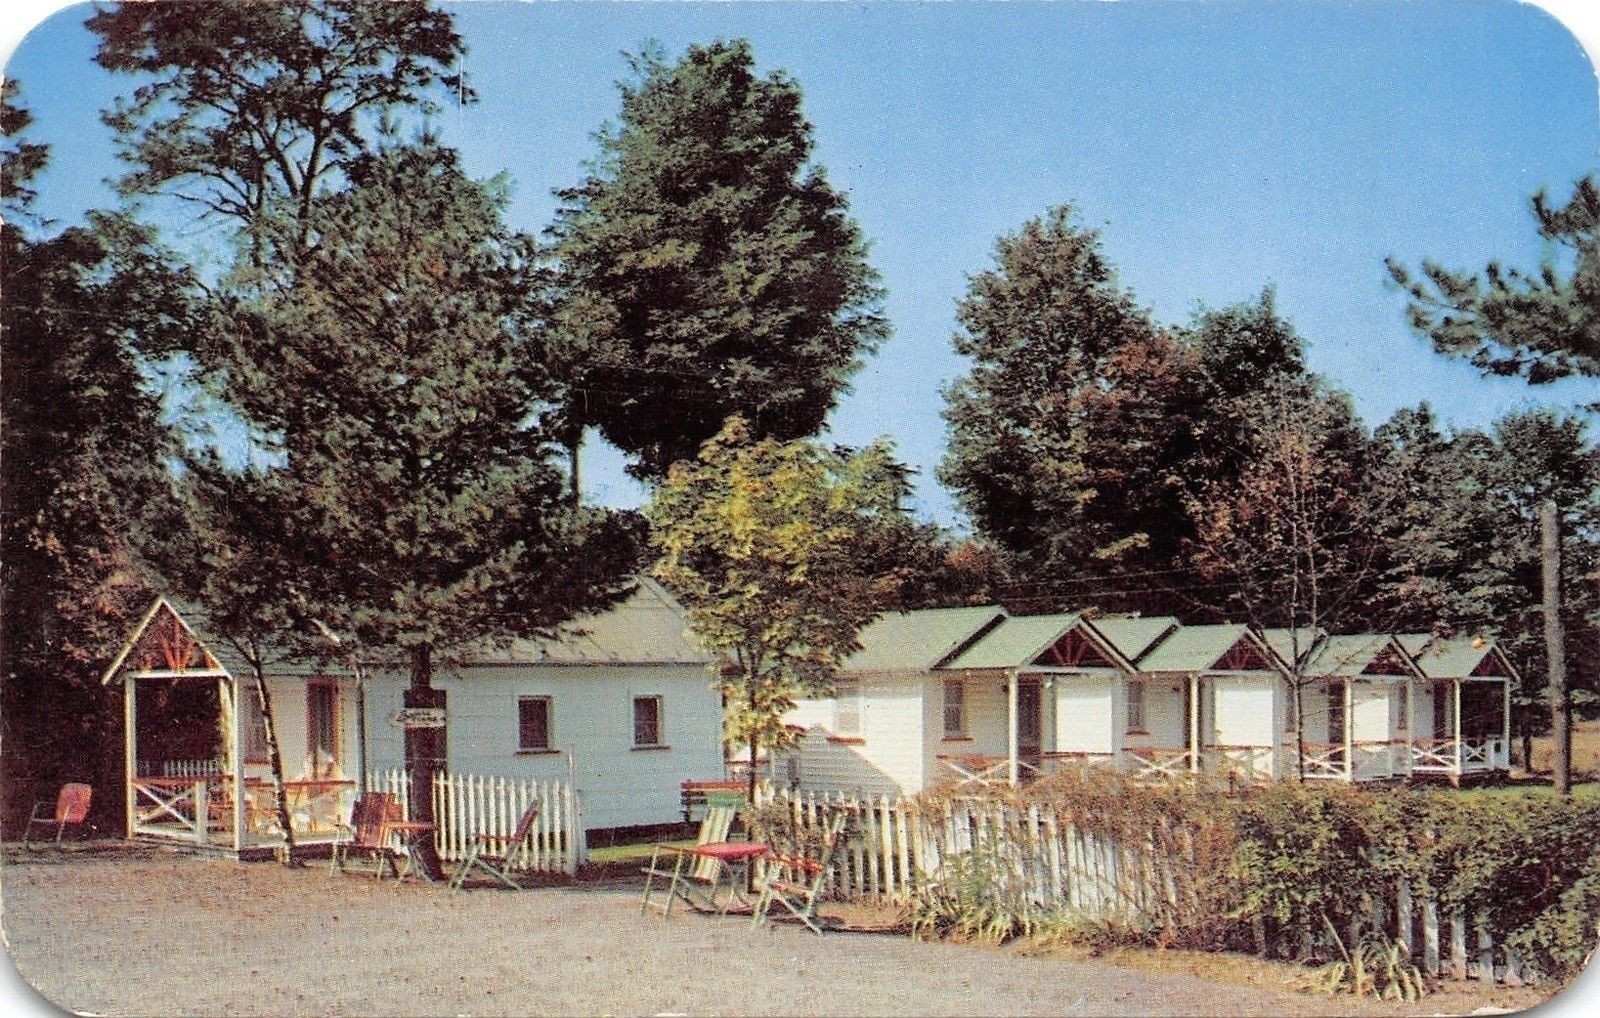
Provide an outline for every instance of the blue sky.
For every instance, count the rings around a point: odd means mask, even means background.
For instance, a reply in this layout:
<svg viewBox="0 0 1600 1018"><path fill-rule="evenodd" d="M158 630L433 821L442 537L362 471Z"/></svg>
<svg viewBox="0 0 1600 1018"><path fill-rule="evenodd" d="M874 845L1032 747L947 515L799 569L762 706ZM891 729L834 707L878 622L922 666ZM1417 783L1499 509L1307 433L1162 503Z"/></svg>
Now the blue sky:
<svg viewBox="0 0 1600 1018"><path fill-rule="evenodd" d="M933 519L955 521L952 499L931 476L945 445L939 386L964 370L948 342L967 275L988 266L994 239L1056 203L1074 202L1140 299L1165 321L1185 321L1200 302L1225 306L1276 285L1280 307L1309 342L1312 367L1351 392L1369 425L1425 398L1453 423L1477 426L1538 399L1562 405L1593 397L1581 385L1531 391L1516 381L1485 382L1468 366L1439 358L1405 329L1402 297L1385 285L1384 256L1476 267L1492 257L1532 265L1541 253L1527 210L1527 196L1542 186L1565 198L1573 180L1600 167L1600 123L1592 66L1567 31L1539 9L1507 2L1208 3L1137 1L1121 3L991 4L455 4L470 51L466 68L483 101L440 116L436 125L477 176L507 171L517 186L512 225L539 230L552 218L551 189L576 181L598 125L616 112L621 53L655 37L671 51L718 37L749 37L763 67L787 69L802 84L820 161L849 198L883 277L895 337L866 365L831 422L831 437L854 444L888 433L921 476L920 509ZM44 212L67 223L114 200L101 181L119 170L97 111L133 83L97 70L79 6L60 12L23 41L9 65L39 119L32 136L54 145L54 164L40 184ZM592 496L613 504L637 504L644 492L621 474L619 456L594 442L586 469ZM171 233L168 241L204 252L211 237Z"/></svg>

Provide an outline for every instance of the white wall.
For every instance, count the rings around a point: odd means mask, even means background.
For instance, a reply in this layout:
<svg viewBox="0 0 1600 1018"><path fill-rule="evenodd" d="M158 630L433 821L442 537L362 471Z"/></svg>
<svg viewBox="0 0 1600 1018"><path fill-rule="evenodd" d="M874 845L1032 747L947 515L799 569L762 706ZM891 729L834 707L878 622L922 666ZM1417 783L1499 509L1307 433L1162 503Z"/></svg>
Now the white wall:
<svg viewBox="0 0 1600 1018"><path fill-rule="evenodd" d="M285 779L295 780L307 777L308 762L307 681L303 678L282 678L268 677L267 681L278 738ZM335 769L335 776L356 779L359 771L359 752L355 684L352 679L339 679L337 683L338 692L337 713L339 728L339 743ZM271 770L264 757L258 760L246 759L246 777L267 777ZM256 696L254 680L248 677L237 682L238 697L254 700ZM248 715L241 709L238 715L242 722Z"/></svg>
<svg viewBox="0 0 1600 1018"><path fill-rule="evenodd" d="M1055 749L1064 752L1110 753L1116 750L1117 737L1125 726L1125 714L1117 708L1122 699L1115 694L1120 680L1113 675L1057 675L1053 684L1056 740Z"/></svg>
<svg viewBox="0 0 1600 1018"><path fill-rule="evenodd" d="M1403 688L1401 683L1385 680L1373 682L1358 681L1351 683L1352 738L1356 741L1387 741L1396 737L1395 720L1395 694Z"/></svg>
<svg viewBox="0 0 1600 1018"><path fill-rule="evenodd" d="M924 732L926 710L938 710L943 690L923 672L851 673L861 688L861 725L859 735L833 738L834 702L831 698L802 700L784 719L808 730L801 744L779 761L775 773L779 781L786 780L789 757L795 758L800 787L815 790L859 791L871 794L912 794L924 788L925 766ZM925 682L930 692L925 699Z"/></svg>
<svg viewBox="0 0 1600 1018"><path fill-rule="evenodd" d="M1208 742L1225 746L1274 746L1280 737L1277 728L1281 709L1277 703L1282 684L1277 675L1220 675L1205 680L1214 697L1214 729Z"/></svg>
<svg viewBox="0 0 1600 1018"><path fill-rule="evenodd" d="M466 668L460 673L435 675L434 685L447 695L447 764L453 772L515 778L566 779L569 750L573 755L573 771L587 829L670 823L681 819L680 783L686 779L709 780L723 777L722 708L708 672L700 666L533 666L500 665ZM388 720L400 709L405 681L386 676L368 683L369 735L374 768L401 767L404 755L403 733ZM556 753L518 752L518 697L551 697L550 738ZM635 749L632 745L634 696L662 696L662 749Z"/></svg>

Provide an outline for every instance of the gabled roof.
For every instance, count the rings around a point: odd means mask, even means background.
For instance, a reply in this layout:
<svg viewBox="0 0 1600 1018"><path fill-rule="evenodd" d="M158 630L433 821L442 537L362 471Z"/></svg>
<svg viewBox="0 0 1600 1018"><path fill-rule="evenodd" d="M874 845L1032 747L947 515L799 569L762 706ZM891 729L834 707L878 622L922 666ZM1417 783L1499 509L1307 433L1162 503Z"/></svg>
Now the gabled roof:
<svg viewBox="0 0 1600 1018"><path fill-rule="evenodd" d="M1010 669L1038 665L1049 666L1051 662L1042 660L1057 644L1075 633L1087 643L1077 645L1106 659L1104 664L1084 667L1119 667L1131 670L1131 664L1112 642L1099 633L1096 625L1079 613L1061 613L1052 615L1008 617L942 667L950 669Z"/></svg>
<svg viewBox="0 0 1600 1018"><path fill-rule="evenodd" d="M1378 671L1369 671L1373 666L1382 664L1386 652L1397 655L1407 670L1415 670L1410 655L1398 641L1389 634L1368 634L1328 635L1306 662L1304 672L1305 676L1343 678L1383 674Z"/></svg>
<svg viewBox="0 0 1600 1018"><path fill-rule="evenodd" d="M1152 649L1139 663L1140 670L1148 672L1203 672L1213 670L1215 663L1243 639L1270 661L1273 657L1272 651L1244 624L1216 624L1198 626L1184 626L1175 630Z"/></svg>
<svg viewBox="0 0 1600 1018"><path fill-rule="evenodd" d="M1517 680L1521 677L1493 639L1483 636L1463 635L1452 637L1437 637L1424 633L1401 634L1395 638L1412 657L1423 674L1430 678L1460 678L1496 676Z"/></svg>
<svg viewBox="0 0 1600 1018"><path fill-rule="evenodd" d="M1147 617L1130 616L1126 617L1096 617L1092 619L1093 628L1100 634L1128 661L1135 662L1180 624L1177 618L1170 616L1157 616Z"/></svg>
<svg viewBox="0 0 1600 1018"><path fill-rule="evenodd" d="M158 596L133 628L127 639L102 676L102 685L117 680L126 672L170 675L192 674L198 676L239 675L244 664L226 643L196 624L191 612L182 611L168 598Z"/></svg>
<svg viewBox="0 0 1600 1018"><path fill-rule="evenodd" d="M603 612L578 618L562 626L560 634L554 639L517 639L508 646L485 648L469 656L466 665L515 664L548 664L571 665L595 664L708 665L713 659L691 638L684 610L667 590L649 578L640 578L633 594Z"/></svg>
<svg viewBox="0 0 1600 1018"><path fill-rule="evenodd" d="M1289 627L1261 629L1260 635L1282 662L1292 666L1294 654L1297 646L1301 660L1305 660L1312 652L1318 650L1318 644L1329 635L1320 628L1306 627L1290 628Z"/></svg>
<svg viewBox="0 0 1600 1018"><path fill-rule="evenodd" d="M881 615L862 629L859 635L860 649L846 659L841 666L843 671L929 670L941 666L1006 617L1004 610L996 605L938 609L925 609Z"/></svg>

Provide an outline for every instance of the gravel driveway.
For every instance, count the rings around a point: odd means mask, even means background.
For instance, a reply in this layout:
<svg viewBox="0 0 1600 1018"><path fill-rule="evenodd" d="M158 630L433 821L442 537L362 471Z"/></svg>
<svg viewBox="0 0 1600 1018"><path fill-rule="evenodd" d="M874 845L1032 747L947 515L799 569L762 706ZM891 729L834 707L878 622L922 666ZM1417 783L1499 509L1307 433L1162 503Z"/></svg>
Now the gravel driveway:
<svg viewBox="0 0 1600 1018"><path fill-rule="evenodd" d="M1313 1014L1348 1009L1350 1004L1307 995L995 950L912 942L905 937L836 933L820 938L791 927L751 932L747 920L706 916L640 917L633 886L580 885L513 892L484 889L451 896L441 888L331 876L321 867L290 872L276 866L155 855L142 857L81 856L11 863L3 870L4 928L12 955L23 976L61 1008L105 1014L913 1014Z"/></svg>

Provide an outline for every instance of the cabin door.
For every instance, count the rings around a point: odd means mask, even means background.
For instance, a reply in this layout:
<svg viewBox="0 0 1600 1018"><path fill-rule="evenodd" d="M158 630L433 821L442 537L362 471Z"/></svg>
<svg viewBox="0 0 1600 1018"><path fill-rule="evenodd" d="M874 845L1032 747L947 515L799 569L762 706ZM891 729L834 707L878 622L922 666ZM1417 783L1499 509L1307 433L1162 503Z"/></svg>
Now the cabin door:
<svg viewBox="0 0 1600 1018"><path fill-rule="evenodd" d="M1018 752L1020 756L1037 756L1042 750L1042 687L1039 679L1019 679L1017 689L1017 710Z"/></svg>
<svg viewBox="0 0 1600 1018"><path fill-rule="evenodd" d="M336 776L340 773L339 728L337 687L333 682L312 680L306 687L307 733L307 777L315 778Z"/></svg>

